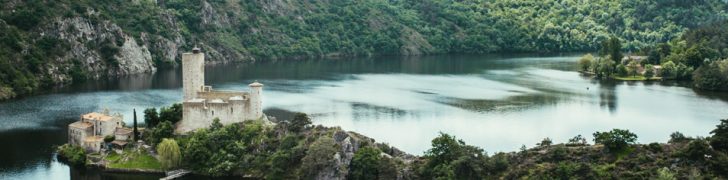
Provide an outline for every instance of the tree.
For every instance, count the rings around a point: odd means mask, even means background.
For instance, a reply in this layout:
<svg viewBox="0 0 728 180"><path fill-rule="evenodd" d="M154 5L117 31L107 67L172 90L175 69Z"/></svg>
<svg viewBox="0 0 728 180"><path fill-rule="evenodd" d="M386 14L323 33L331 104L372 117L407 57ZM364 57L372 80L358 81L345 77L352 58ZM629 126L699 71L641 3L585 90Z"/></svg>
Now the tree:
<svg viewBox="0 0 728 180"><path fill-rule="evenodd" d="M720 120L720 124L715 127L717 128L709 132L713 135L710 139L710 145L716 150L728 153L728 119L722 119L724 120Z"/></svg>
<svg viewBox="0 0 728 180"><path fill-rule="evenodd" d="M676 66L672 61L668 61L662 64L661 76L666 79L675 78L676 72L677 71Z"/></svg>
<svg viewBox="0 0 728 180"><path fill-rule="evenodd" d="M565 145L570 146L583 146L587 145L587 141L586 138L582 137L582 135L578 135L574 137L570 139L569 139L568 143Z"/></svg>
<svg viewBox="0 0 728 180"><path fill-rule="evenodd" d="M174 133L174 128L171 122L167 121L164 121L160 123L155 127L149 130L151 132L145 133L148 134L145 139L147 139L147 143L152 144L154 145L159 143L165 138L169 138L173 137Z"/></svg>
<svg viewBox="0 0 728 180"><path fill-rule="evenodd" d="M137 123L137 118L136 111L137 110L133 109L133 140L135 141L139 140L139 133Z"/></svg>
<svg viewBox="0 0 728 180"><path fill-rule="evenodd" d="M719 61L715 61L708 64L704 65L697 69L693 75L694 85L696 88L708 90L728 90L728 60L721 60Z"/></svg>
<svg viewBox="0 0 728 180"><path fill-rule="evenodd" d="M593 65L594 57L590 53L581 57L579 61L579 66L581 71L588 72L592 66Z"/></svg>
<svg viewBox="0 0 728 180"><path fill-rule="evenodd" d="M638 72L639 64L635 61L630 61L627 66L628 74L634 77L636 76Z"/></svg>
<svg viewBox="0 0 728 180"><path fill-rule="evenodd" d="M678 131L671 133L669 143L677 143L686 142L690 140L691 139L685 136L685 135L680 132L676 132Z"/></svg>
<svg viewBox="0 0 728 180"><path fill-rule="evenodd" d="M350 165L349 174L348 179L357 180L363 180L378 179L379 173L379 169L381 165L381 158L380 156L381 152L379 149L371 147L365 147L360 149L355 153Z"/></svg>
<svg viewBox="0 0 728 180"><path fill-rule="evenodd" d="M225 126L221 123L219 118L214 118L213 121L210 126L210 131L211 129L213 131L218 130L224 127Z"/></svg>
<svg viewBox="0 0 728 180"><path fill-rule="evenodd" d="M160 122L159 117L159 116L156 109L154 108L149 108L145 110L144 111L144 120L147 127L148 128L152 128L154 127Z"/></svg>
<svg viewBox="0 0 728 180"><path fill-rule="evenodd" d="M307 114L303 113L296 113L294 116L294 117L290 124L289 129L290 130L295 132L299 132L312 123L311 119L309 118Z"/></svg>
<svg viewBox="0 0 728 180"><path fill-rule="evenodd" d="M176 103L169 107L162 107L160 110L159 117L160 121L169 121L173 124L177 123L178 122L182 119L182 113L183 109L182 105L180 103Z"/></svg>
<svg viewBox="0 0 728 180"><path fill-rule="evenodd" d="M603 41L601 46L600 55L604 57L605 56L609 56L612 61L615 62L621 62L623 56L621 52L622 47L621 44L620 40L615 36L611 36L608 40Z"/></svg>
<svg viewBox="0 0 728 180"><path fill-rule="evenodd" d="M537 143L537 146L543 147L547 147L552 145L552 140L549 138L548 137L544 138L540 143Z"/></svg>
<svg viewBox="0 0 728 180"><path fill-rule="evenodd" d="M679 151L679 155L688 159L696 161L701 161L705 160L707 154L708 155L712 155L711 151L710 146L706 140L699 138L694 140L693 140L688 143L688 146L680 152Z"/></svg>
<svg viewBox="0 0 728 180"><path fill-rule="evenodd" d="M161 164L163 168L168 170L173 169L179 166L181 162L181 154L179 146L175 140L173 139L164 138L161 143L158 144L156 149L159 156L159 159Z"/></svg>
<svg viewBox="0 0 728 180"><path fill-rule="evenodd" d="M622 64L619 64L617 67L617 74L622 77L624 77L628 75L629 75L629 71L627 67Z"/></svg>
<svg viewBox="0 0 728 180"><path fill-rule="evenodd" d="M312 143L302 160L301 170L303 179L315 179L318 175L323 169L330 168L335 166L334 155L338 150L337 146L332 138L328 137L319 137L316 141Z"/></svg>
<svg viewBox="0 0 728 180"><path fill-rule="evenodd" d="M634 143L637 139L637 135L636 135L628 130L614 129L608 132L596 132L592 135L594 135L594 140L595 144L603 144L610 152L615 153L624 151L629 145Z"/></svg>
<svg viewBox="0 0 728 180"><path fill-rule="evenodd" d="M86 161L86 154L85 150L81 147L68 144L65 144L59 147L58 148L58 152L61 156L66 158L71 164L79 166L84 165Z"/></svg>
<svg viewBox="0 0 728 180"><path fill-rule="evenodd" d="M645 78L651 78L655 75L654 66L652 64L648 64L646 65L645 66L645 70L644 74Z"/></svg>
<svg viewBox="0 0 728 180"><path fill-rule="evenodd" d="M424 179L483 179L483 173L489 170L486 166L486 160L483 150L474 146L466 145L462 140L458 140L453 136L441 132L440 135L432 140L432 148L425 152L424 158L428 161L420 171Z"/></svg>
<svg viewBox="0 0 728 180"><path fill-rule="evenodd" d="M612 58L607 57L605 58L599 58L599 61L596 70L597 77L603 79L609 78L612 74L614 70L614 66L615 62L610 59Z"/></svg>

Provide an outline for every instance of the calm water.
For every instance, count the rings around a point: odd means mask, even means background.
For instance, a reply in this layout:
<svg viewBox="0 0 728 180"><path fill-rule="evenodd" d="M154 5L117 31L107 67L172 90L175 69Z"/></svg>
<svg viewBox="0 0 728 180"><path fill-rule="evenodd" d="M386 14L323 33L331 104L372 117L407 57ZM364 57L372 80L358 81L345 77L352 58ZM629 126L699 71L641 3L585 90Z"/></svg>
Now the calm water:
<svg viewBox="0 0 728 180"><path fill-rule="evenodd" d="M207 82L217 89L234 90L247 90L247 84L256 79L264 84L264 104L267 114L276 116L280 119L288 119L293 111L305 112L314 117L314 123L356 131L414 154L420 154L428 148L431 140L440 132L450 133L470 144L477 145L490 152L517 150L521 145L532 147L544 137L549 137L558 142L564 142L578 133L591 139L592 132L620 128L628 129L639 135L639 142L665 142L671 132L679 131L692 136L706 136L722 118L728 118L728 93L697 92L683 85L673 83L613 82L594 81L575 72L578 55L541 57L527 56L469 56L383 57L369 59L289 61L269 62L250 65L231 65L207 67ZM66 125L78 118L80 114L106 108L124 114L126 123L131 123L133 107L141 112L144 108L164 106L181 100L181 80L179 71L173 70L150 75L143 75L90 82L54 90L50 93L7 102L0 104L0 143L5 147L0 149L0 179L98 179L159 178L155 176L109 174L71 168L55 160L52 146L66 143Z"/></svg>

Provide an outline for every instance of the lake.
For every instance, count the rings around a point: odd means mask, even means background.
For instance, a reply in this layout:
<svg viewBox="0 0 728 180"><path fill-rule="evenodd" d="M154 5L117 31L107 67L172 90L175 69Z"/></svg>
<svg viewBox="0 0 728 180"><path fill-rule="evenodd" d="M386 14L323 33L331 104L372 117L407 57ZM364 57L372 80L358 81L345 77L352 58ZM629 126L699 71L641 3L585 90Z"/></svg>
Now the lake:
<svg viewBox="0 0 728 180"><path fill-rule="evenodd" d="M480 146L490 154L501 151L517 151L523 144L530 148L547 136L559 144L579 134L590 140L594 131L605 131L615 128L628 129L638 135L640 143L667 142L670 133L678 131L690 136L707 136L721 118L728 118L728 93L704 92L694 90L684 83L668 82L627 82L597 81L576 72L579 54L546 56L520 55L387 57L321 60L293 60L234 65L219 65L206 68L206 81L216 89L231 90L247 90L247 85L255 80L265 84L263 102L266 114L290 120L292 112L307 112L316 124L341 127L346 130L355 131L399 148L409 153L420 155L430 147L430 141L440 132L452 134L470 144ZM137 109L141 121L144 108L165 106L181 101L181 71L167 70L151 74L139 75L87 82L56 89L43 94L0 103L0 143L5 147L0 150L0 179L69 179L74 178L99 179L158 178L157 176L109 174L69 167L54 158L53 147L67 142L67 125L84 113L106 109L123 114L126 124L132 123L132 109Z"/></svg>

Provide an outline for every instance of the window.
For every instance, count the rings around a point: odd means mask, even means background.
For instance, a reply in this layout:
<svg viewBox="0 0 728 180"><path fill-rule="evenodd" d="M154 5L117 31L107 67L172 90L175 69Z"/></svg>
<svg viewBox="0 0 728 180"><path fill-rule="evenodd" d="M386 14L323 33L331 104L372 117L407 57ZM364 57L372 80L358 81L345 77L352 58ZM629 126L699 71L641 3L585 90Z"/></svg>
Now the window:
<svg viewBox="0 0 728 180"><path fill-rule="evenodd" d="M214 116L214 111L212 111L212 115Z"/></svg>

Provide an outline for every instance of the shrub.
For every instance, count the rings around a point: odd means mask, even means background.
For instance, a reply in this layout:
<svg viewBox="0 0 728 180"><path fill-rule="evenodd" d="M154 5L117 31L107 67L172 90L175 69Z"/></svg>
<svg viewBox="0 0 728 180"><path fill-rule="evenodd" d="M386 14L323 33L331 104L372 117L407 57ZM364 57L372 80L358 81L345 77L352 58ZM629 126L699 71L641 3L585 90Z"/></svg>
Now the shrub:
<svg viewBox="0 0 728 180"><path fill-rule="evenodd" d="M81 165L85 164L86 158L86 154L85 150L81 147L68 144L64 144L58 148L58 151L59 155L65 158L73 165Z"/></svg>
<svg viewBox="0 0 728 180"><path fill-rule="evenodd" d="M673 173L671 172L669 168L665 167L662 168L657 170L657 176L653 179L658 180L675 180L677 179Z"/></svg>
<svg viewBox="0 0 728 180"><path fill-rule="evenodd" d="M551 146L552 142L552 140L551 139L547 137L548 138L544 138L540 143L537 143L537 146L544 147L546 147Z"/></svg>
<svg viewBox="0 0 728 180"><path fill-rule="evenodd" d="M548 155L549 159L553 162L556 162L564 160L568 157L568 151L566 147L562 146L557 146L557 147L550 150Z"/></svg>
<svg viewBox="0 0 728 180"><path fill-rule="evenodd" d="M428 161L421 170L422 178L431 179L437 179L441 178L452 179L482 179L482 176L486 169L490 169L485 166L486 159L482 149L474 146L466 145L462 140L458 140L453 136L442 133L437 138L432 139L432 148L425 152L424 158Z"/></svg>
<svg viewBox="0 0 728 180"><path fill-rule="evenodd" d="M291 131L295 132L299 132L312 123L311 119L309 118L307 114L303 113L296 113L294 116L294 117L290 124L289 129Z"/></svg>
<svg viewBox="0 0 728 180"><path fill-rule="evenodd" d="M679 156L684 157L691 160L697 161L701 161L705 160L705 156L707 155L711 155L712 153L710 147L707 142L706 140L700 138L690 141L690 142L687 147L680 152L679 151Z"/></svg>
<svg viewBox="0 0 728 180"><path fill-rule="evenodd" d="M728 90L728 60L720 60L722 61L717 61L704 65L697 69L693 75L694 82L694 86L701 89L712 90Z"/></svg>
<svg viewBox="0 0 728 180"><path fill-rule="evenodd" d="M585 72L589 71L592 66L594 59L594 58L591 54L587 54L583 56L582 56L579 61L579 66L580 70Z"/></svg>
<svg viewBox="0 0 728 180"><path fill-rule="evenodd" d="M380 155L381 151L375 148L371 147L365 147L360 149L355 153L350 165L349 174L348 179L357 180L361 180L376 179L379 175L379 168L381 165Z"/></svg>
<svg viewBox="0 0 728 180"><path fill-rule="evenodd" d="M657 143L651 143L647 145L647 149L654 153L656 153L663 152L663 148L661 144Z"/></svg>
<svg viewBox="0 0 728 180"><path fill-rule="evenodd" d="M647 78L651 78L655 75L654 66L650 64L646 64L648 65L645 65L645 69L644 76Z"/></svg>
<svg viewBox="0 0 728 180"><path fill-rule="evenodd" d="M662 64L661 76L666 79L675 78L677 69L676 70L676 65L672 61L668 61Z"/></svg>
<svg viewBox="0 0 728 180"><path fill-rule="evenodd" d="M570 141L565 145L570 146L583 146L587 145L587 140L583 137L580 135L578 135L574 137L568 140Z"/></svg>
<svg viewBox="0 0 728 180"><path fill-rule="evenodd" d="M715 127L717 128L711 131L712 136L710 139L710 144L713 148L713 149L724 152L728 152L728 119L725 119L721 120L720 124Z"/></svg>
<svg viewBox="0 0 728 180"><path fill-rule="evenodd" d="M608 132L596 132L592 135L594 135L594 140L596 144L603 144L609 151L613 153L619 152L625 150L630 144L634 143L637 139L637 135L636 135L628 130L614 129Z"/></svg>
<svg viewBox="0 0 728 180"><path fill-rule="evenodd" d="M154 108L149 108L145 110L144 111L144 117L145 125L149 128L155 127L159 122L160 122L158 113L156 109Z"/></svg>
<svg viewBox="0 0 728 180"><path fill-rule="evenodd" d="M169 138L173 137L174 129L174 128L171 122L167 121L163 121L155 127L151 129L146 129L147 133L145 133L146 137L145 138L147 142L148 143L154 145L158 144L165 138Z"/></svg>
<svg viewBox="0 0 728 180"><path fill-rule="evenodd" d="M681 133L676 131L677 132L673 132L670 136L670 140L667 142L672 143L676 143L687 142L691 139L685 136L685 135Z"/></svg>
<svg viewBox="0 0 728 180"><path fill-rule="evenodd" d="M629 71L625 65L621 64L620 63L617 67L617 74L620 76L627 76L629 75Z"/></svg>
<svg viewBox="0 0 728 180"><path fill-rule="evenodd" d="M333 139L329 137L320 137L314 142L313 142L303 158L301 167L302 177L305 179L315 179L319 172L328 167L334 167L335 163L333 158L338 149L335 144Z"/></svg>
<svg viewBox="0 0 728 180"><path fill-rule="evenodd" d="M173 169L179 166L181 162L181 154L179 146L175 140L173 139L164 138L161 143L157 146L157 152L159 156L160 162L163 168L169 170L169 169Z"/></svg>

